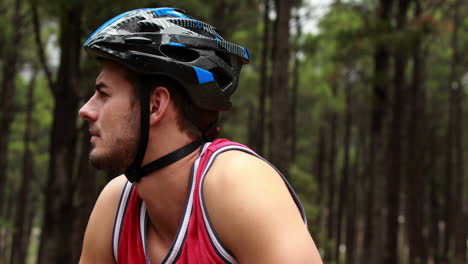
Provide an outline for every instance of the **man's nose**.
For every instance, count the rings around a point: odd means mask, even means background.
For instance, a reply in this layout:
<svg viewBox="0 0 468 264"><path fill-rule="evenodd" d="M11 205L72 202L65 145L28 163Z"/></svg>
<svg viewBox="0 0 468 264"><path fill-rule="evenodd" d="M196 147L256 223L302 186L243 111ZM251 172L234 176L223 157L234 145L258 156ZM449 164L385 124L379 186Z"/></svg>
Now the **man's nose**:
<svg viewBox="0 0 468 264"><path fill-rule="evenodd" d="M92 121L96 120L97 116L97 112L95 108L94 106L93 108L92 99L94 98L90 98L80 109L79 112L79 116L83 119L87 121Z"/></svg>

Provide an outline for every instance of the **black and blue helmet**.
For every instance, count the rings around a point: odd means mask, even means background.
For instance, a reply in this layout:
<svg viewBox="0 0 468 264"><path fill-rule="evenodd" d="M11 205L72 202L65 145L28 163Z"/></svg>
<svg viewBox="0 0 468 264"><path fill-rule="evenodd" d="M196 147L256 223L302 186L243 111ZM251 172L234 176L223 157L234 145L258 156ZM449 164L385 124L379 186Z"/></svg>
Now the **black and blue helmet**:
<svg viewBox="0 0 468 264"><path fill-rule="evenodd" d="M117 62L140 74L147 75L164 75L179 82L195 105L203 109L219 111L228 110L231 106L230 97L237 87L241 65L249 63L250 58L247 49L224 40L212 26L188 16L183 10L172 8L147 8L129 11L115 17L104 24L92 34L83 45L88 54L112 60Z"/></svg>
<svg viewBox="0 0 468 264"><path fill-rule="evenodd" d="M115 17L105 23L92 34L84 44L86 52L93 56L114 61L126 67L140 75L142 80L149 76L164 76L176 81L182 86L194 106L210 111L222 111L231 108L230 97L237 87L241 65L249 63L249 53L245 48L226 41L221 37L214 27L190 17L182 10L173 8L146 8L129 11ZM201 131L203 138L193 142L148 164L141 166L147 148L149 129L149 97L150 89L143 80L140 84L141 117L140 137L137 152L131 165L125 170L125 174L129 181L137 182L143 177L182 158L191 153L204 141L213 140L210 131L216 128L211 124L205 127L191 120ZM214 125L218 120L213 120Z"/></svg>

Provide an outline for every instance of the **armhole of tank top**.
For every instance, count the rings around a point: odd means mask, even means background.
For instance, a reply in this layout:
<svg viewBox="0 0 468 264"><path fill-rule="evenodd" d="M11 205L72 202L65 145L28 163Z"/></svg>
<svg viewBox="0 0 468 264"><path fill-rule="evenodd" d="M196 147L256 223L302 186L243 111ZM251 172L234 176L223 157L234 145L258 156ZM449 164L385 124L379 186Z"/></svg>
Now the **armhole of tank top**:
<svg viewBox="0 0 468 264"><path fill-rule="evenodd" d="M287 187L295 203L299 210L305 224L307 226L307 221L304 209L298 197L289 183L284 176L278 169L265 159L246 147L235 145L229 145L219 149L213 153L208 162L206 167L203 172L200 182L200 188L199 197L206 229L207 229L211 243L218 255L224 262L229 263L238 263L234 256L223 244L212 225L209 216L207 212L205 203L203 195L203 185L205 178L215 159L218 155L226 151L233 150L239 150L255 156L270 165L280 175Z"/></svg>
<svg viewBox="0 0 468 264"><path fill-rule="evenodd" d="M112 241L112 251L116 262L117 264L118 258L118 248L120 240L120 236L124 218L128 203L130 199L129 199L132 192L134 186L128 181L127 180L122 191L117 209L113 228Z"/></svg>

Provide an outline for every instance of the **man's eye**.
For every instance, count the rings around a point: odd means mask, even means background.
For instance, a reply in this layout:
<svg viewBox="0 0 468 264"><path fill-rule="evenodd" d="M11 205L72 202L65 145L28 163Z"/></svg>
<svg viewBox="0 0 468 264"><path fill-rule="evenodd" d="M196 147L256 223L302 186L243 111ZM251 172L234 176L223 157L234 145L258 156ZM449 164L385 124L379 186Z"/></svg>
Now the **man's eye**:
<svg viewBox="0 0 468 264"><path fill-rule="evenodd" d="M109 95L106 93L102 91L97 91L100 96L104 97L108 97Z"/></svg>

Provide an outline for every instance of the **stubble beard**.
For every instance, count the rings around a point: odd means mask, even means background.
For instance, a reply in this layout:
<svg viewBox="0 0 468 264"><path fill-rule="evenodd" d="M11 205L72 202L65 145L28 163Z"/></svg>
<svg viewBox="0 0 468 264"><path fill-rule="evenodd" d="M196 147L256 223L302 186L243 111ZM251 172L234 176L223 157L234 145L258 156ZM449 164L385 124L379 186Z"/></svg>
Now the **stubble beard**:
<svg viewBox="0 0 468 264"><path fill-rule="evenodd" d="M111 170L122 174L132 163L136 155L139 139L139 126L136 116L129 114L118 131L111 133L111 137L104 153L99 153L97 148L93 148L91 151L89 157L92 165L98 169Z"/></svg>

